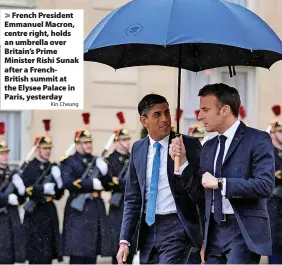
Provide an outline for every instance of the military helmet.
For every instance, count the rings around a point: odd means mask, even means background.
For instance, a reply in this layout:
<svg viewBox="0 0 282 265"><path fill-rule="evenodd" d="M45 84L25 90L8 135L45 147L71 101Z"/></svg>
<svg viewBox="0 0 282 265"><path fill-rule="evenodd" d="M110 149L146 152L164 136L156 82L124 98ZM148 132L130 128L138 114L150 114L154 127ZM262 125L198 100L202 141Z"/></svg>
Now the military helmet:
<svg viewBox="0 0 282 265"><path fill-rule="evenodd" d="M9 149L7 144L4 138L5 132L5 124L4 122L0 122L0 152L4 152L9 151L11 150Z"/></svg>
<svg viewBox="0 0 282 265"><path fill-rule="evenodd" d="M131 139L131 137L128 130L123 128L119 129L116 129L115 132L116 135L115 136L114 141L129 139Z"/></svg>
<svg viewBox="0 0 282 265"><path fill-rule="evenodd" d="M115 134L114 142L115 141L127 139L131 139L131 135L130 135L128 130L125 127L125 120L123 112L119 111L116 115L118 119L121 127L114 130Z"/></svg>
<svg viewBox="0 0 282 265"><path fill-rule="evenodd" d="M82 113L83 123L84 121L85 127L86 128L81 128L77 130L76 130L74 138L74 142L76 143L83 142L93 142L92 133L88 127L88 126L90 122L90 113Z"/></svg>
<svg viewBox="0 0 282 265"><path fill-rule="evenodd" d="M271 132L273 133L277 131L282 131L282 122L278 120L277 120L273 122L272 125Z"/></svg>
<svg viewBox="0 0 282 265"><path fill-rule="evenodd" d="M193 125L192 124L189 128L188 135L191 136L198 138L204 138L205 136L205 132L203 128L202 128L197 124Z"/></svg>
<svg viewBox="0 0 282 265"><path fill-rule="evenodd" d="M53 147L52 140L51 136L49 134L50 128L50 124L51 120L49 119L45 119L41 121L44 123L45 135L43 135L36 137L34 144L35 146L40 147L47 148L51 148Z"/></svg>

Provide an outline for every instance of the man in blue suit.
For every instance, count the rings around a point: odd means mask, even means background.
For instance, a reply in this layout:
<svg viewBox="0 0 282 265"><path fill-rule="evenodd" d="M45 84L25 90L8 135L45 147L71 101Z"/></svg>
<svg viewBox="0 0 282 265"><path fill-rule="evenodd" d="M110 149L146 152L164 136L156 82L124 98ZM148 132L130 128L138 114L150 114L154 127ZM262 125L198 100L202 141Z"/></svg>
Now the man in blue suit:
<svg viewBox="0 0 282 265"><path fill-rule="evenodd" d="M270 255L272 251L272 243L269 216L267 210L267 198L271 196L274 186L274 151L270 136L265 132L248 127L238 120L239 109L241 104L239 93L236 89L224 84L214 84L203 87L199 92L200 100L200 109L199 118L203 123L207 132L218 132L219 135L208 141L204 145L201 157L201 163L202 183L205 189L206 213L204 248L205 246L205 259L207 264L258 264L262 255Z"/></svg>
<svg viewBox="0 0 282 265"><path fill-rule="evenodd" d="M140 264L154 263L167 264L187 264L188 257L192 246L201 248L203 241L200 212L204 210L204 190L201 184L201 176L199 176L201 145L197 138L181 136L181 140L186 149L185 157L180 159L180 172L174 172L173 158L169 156L168 147L175 135L171 130L171 117L168 102L164 97L154 94L149 94L140 101L138 108L141 123L148 130L148 136L134 143L131 154L124 200L124 212L120 238L120 247L117 257L119 264L125 263L130 250L134 253L133 245L135 237L140 250Z"/></svg>

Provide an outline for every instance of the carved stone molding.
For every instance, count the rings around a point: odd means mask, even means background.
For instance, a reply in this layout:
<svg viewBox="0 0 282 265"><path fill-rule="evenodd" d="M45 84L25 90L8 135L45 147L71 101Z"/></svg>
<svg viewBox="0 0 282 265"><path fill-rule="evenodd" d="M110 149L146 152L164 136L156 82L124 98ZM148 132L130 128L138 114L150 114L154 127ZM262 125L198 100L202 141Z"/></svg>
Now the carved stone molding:
<svg viewBox="0 0 282 265"><path fill-rule="evenodd" d="M0 0L0 7L15 8L34 8L36 5L36 0Z"/></svg>

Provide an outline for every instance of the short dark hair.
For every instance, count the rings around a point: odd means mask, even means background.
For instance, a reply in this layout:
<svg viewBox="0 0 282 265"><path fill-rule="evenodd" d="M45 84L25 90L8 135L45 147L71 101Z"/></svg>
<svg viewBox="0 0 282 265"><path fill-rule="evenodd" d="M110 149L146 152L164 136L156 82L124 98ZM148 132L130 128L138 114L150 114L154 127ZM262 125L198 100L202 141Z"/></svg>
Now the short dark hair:
<svg viewBox="0 0 282 265"><path fill-rule="evenodd" d="M201 96L214 95L218 100L221 105L220 108L224 105L229 105L231 109L231 110L235 117L238 117L241 104L240 96L238 90L235 88L222 83L218 83L214 84L210 84L206 85L201 89L200 90L198 96Z"/></svg>
<svg viewBox="0 0 282 265"><path fill-rule="evenodd" d="M157 94L148 94L139 102L138 107L138 111L140 116L146 116L148 112L154 105L159 104L168 103L165 97L162 96Z"/></svg>

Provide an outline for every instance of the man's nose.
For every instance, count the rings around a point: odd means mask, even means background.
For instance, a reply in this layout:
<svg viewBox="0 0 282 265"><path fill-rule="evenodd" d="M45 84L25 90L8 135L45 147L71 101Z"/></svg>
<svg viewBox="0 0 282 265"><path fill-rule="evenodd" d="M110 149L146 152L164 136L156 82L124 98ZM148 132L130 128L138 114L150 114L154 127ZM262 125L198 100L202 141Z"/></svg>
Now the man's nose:
<svg viewBox="0 0 282 265"><path fill-rule="evenodd" d="M161 116L161 120L162 122L166 122L166 123L170 120L170 116L168 115L162 114Z"/></svg>
<svg viewBox="0 0 282 265"><path fill-rule="evenodd" d="M200 110L197 118L200 120L204 119L203 118L202 111Z"/></svg>

